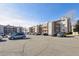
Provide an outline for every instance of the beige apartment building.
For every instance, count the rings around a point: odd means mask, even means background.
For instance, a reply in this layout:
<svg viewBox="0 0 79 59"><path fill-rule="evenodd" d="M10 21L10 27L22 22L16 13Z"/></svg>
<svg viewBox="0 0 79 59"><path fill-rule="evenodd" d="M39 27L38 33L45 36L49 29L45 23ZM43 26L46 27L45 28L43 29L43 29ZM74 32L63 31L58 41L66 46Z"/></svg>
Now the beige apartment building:
<svg viewBox="0 0 79 59"><path fill-rule="evenodd" d="M48 34L48 23L43 24L41 26L42 30L42 34Z"/></svg>
<svg viewBox="0 0 79 59"><path fill-rule="evenodd" d="M33 27L34 29L34 33L37 34L41 34L42 32L42 30L41 25L37 25Z"/></svg>
<svg viewBox="0 0 79 59"><path fill-rule="evenodd" d="M44 34L44 33L48 34L48 27L47 23L45 24L33 26L28 28L28 33L31 34Z"/></svg>
<svg viewBox="0 0 79 59"><path fill-rule="evenodd" d="M72 32L71 22L71 18L66 16L62 17L58 20L56 21L51 21L47 23L41 25L37 25L32 27L31 26L29 30L31 30L29 32L33 34L46 34L51 35L55 34L59 32L63 32L67 33Z"/></svg>
<svg viewBox="0 0 79 59"><path fill-rule="evenodd" d="M35 26L29 27L28 32L30 34L35 34L33 35L37 34L41 34L42 32L42 30L41 25L37 25Z"/></svg>
<svg viewBox="0 0 79 59"><path fill-rule="evenodd" d="M34 32L34 31L33 27L29 27L27 31L28 34L33 34Z"/></svg>

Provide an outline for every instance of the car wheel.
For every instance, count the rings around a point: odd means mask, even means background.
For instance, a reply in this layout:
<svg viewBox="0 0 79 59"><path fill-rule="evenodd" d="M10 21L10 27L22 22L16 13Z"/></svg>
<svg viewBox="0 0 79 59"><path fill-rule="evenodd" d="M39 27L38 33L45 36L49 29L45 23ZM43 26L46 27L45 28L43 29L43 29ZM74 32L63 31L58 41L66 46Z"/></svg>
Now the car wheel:
<svg viewBox="0 0 79 59"><path fill-rule="evenodd" d="M23 37L23 39L26 39L26 37Z"/></svg>
<svg viewBox="0 0 79 59"><path fill-rule="evenodd" d="M11 40L15 39L13 38L12 36Z"/></svg>

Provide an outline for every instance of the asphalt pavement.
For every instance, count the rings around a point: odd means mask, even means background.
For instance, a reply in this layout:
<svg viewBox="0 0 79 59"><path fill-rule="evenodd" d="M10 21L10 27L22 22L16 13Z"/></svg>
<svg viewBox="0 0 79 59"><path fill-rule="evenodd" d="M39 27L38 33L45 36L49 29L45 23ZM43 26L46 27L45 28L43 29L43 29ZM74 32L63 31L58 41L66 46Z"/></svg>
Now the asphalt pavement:
<svg viewBox="0 0 79 59"><path fill-rule="evenodd" d="M61 38L63 37L57 37L47 36L37 35L39 36L33 35L29 35L28 37L30 38L26 39L22 39L14 40L9 40L8 38L4 38L1 42L0 40L0 56L79 56L79 37L78 36L74 37L65 37Z"/></svg>

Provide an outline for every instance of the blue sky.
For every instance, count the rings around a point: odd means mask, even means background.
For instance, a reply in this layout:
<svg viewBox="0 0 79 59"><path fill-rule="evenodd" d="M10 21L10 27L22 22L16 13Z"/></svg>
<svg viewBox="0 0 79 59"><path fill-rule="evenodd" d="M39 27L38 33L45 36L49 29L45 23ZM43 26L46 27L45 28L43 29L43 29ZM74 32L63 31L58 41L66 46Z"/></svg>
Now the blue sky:
<svg viewBox="0 0 79 59"><path fill-rule="evenodd" d="M52 21L56 20L62 16L73 14L75 17L75 19L78 19L79 15L79 4L74 4L62 3L64 4L60 3L49 3L45 4L47 3L41 3L43 4L39 3L35 4L37 3L34 4L34 3L29 4L31 3L23 3L25 4L21 3L14 4L8 3L10 4L6 3L8 4L0 4L0 24L5 25L9 24L12 25L28 27L31 26L38 24L39 24L50 21L52 20Z"/></svg>

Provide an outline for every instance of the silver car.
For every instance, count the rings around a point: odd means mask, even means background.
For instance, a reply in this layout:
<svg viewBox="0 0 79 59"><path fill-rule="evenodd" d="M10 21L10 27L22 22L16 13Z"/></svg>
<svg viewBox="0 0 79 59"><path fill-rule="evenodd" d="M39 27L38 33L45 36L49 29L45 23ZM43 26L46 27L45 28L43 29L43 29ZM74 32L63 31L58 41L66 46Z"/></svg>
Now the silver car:
<svg viewBox="0 0 79 59"><path fill-rule="evenodd" d="M25 39L26 37L27 36L23 33L15 33L13 34L8 37L10 40L17 39Z"/></svg>
<svg viewBox="0 0 79 59"><path fill-rule="evenodd" d="M56 34L58 35L56 36L61 37L66 37L66 36L65 32L60 32Z"/></svg>

